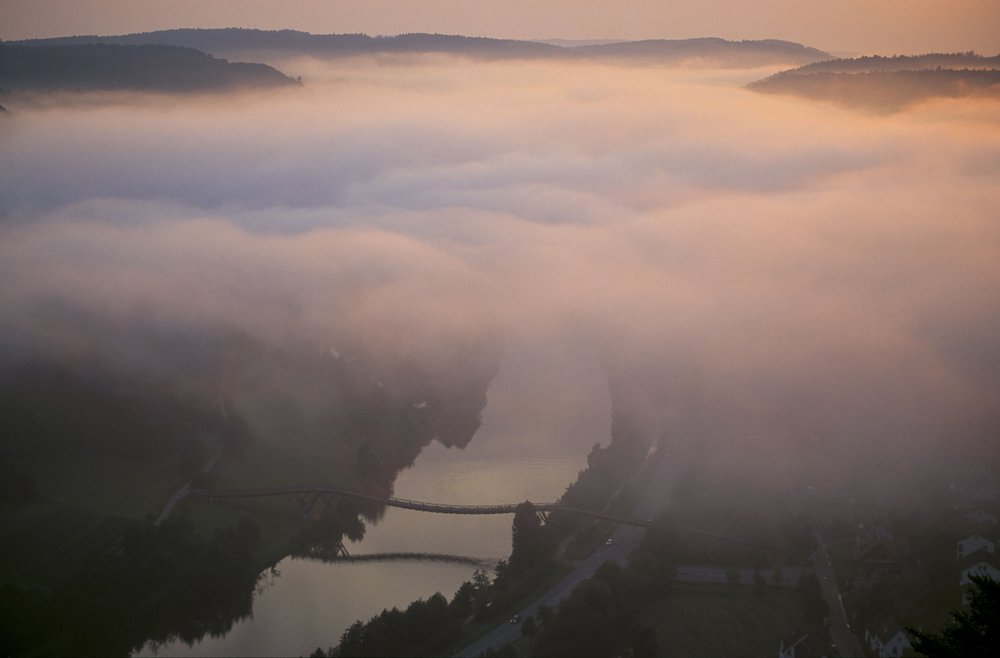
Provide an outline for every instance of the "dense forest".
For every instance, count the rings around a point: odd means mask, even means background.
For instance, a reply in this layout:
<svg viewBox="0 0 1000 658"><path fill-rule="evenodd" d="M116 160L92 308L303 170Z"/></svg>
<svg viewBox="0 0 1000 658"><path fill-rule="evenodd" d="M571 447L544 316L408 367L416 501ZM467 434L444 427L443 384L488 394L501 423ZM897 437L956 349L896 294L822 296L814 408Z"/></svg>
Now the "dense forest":
<svg viewBox="0 0 1000 658"><path fill-rule="evenodd" d="M85 91L130 90L167 92L212 91L251 87L275 87L292 85L297 82L268 65L249 63L233 63L193 49L167 45L125 45L102 43L67 45L24 45L12 43L0 43L0 89L8 91Z"/></svg>
<svg viewBox="0 0 1000 658"><path fill-rule="evenodd" d="M792 94L883 112L897 111L923 99L938 97L1000 96L1000 56L985 57L970 53L955 53L889 57L872 56L821 62L781 72L750 84L748 88L757 92Z"/></svg>
<svg viewBox="0 0 1000 658"><path fill-rule="evenodd" d="M194 48L220 56L243 55L255 51L334 57L380 54L411 54L434 53L490 58L626 59L671 62L690 60L705 60L726 66L754 66L772 63L805 63L829 59L829 54L797 43L771 39L734 41L717 38L661 39L574 46L531 41L417 33L388 36L370 36L363 34L314 34L291 30L260 30L229 28L225 29L182 29L113 36L78 36L26 41L20 43L35 45L55 45L105 43L124 44L166 44Z"/></svg>
<svg viewBox="0 0 1000 658"><path fill-rule="evenodd" d="M809 64L778 74L783 77L794 75L804 75L816 73L865 73L899 71L919 71L944 69L953 70L986 70L1000 68L1000 55L990 57L979 55L973 52L964 53L933 53L907 56L903 55L889 56L872 55L853 58L837 58Z"/></svg>

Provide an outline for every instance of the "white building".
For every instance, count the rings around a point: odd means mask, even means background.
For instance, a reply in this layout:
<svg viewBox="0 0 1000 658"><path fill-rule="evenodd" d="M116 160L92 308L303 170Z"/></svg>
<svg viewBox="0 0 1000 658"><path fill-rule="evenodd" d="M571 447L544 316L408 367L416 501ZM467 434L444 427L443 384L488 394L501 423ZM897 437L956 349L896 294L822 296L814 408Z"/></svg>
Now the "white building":
<svg viewBox="0 0 1000 658"><path fill-rule="evenodd" d="M871 655L883 658L898 658L903 655L905 650L912 647L906 634L895 620L887 617L881 617L873 624L865 629L865 642Z"/></svg>
<svg viewBox="0 0 1000 658"><path fill-rule="evenodd" d="M991 563L984 559L973 561L961 571L960 586L968 585L972 583L970 576L985 576L996 582L1000 582L1000 570Z"/></svg>
<svg viewBox="0 0 1000 658"><path fill-rule="evenodd" d="M975 534L959 541L957 545L957 559L959 560L978 551L984 551L994 556L996 552L996 543L977 534Z"/></svg>

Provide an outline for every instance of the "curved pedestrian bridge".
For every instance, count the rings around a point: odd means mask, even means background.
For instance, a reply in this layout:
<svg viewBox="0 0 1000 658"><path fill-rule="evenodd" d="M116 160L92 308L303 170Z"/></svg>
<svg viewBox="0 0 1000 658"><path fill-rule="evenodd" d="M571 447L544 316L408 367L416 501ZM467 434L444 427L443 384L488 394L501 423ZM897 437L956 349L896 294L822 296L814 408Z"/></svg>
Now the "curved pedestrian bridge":
<svg viewBox="0 0 1000 658"><path fill-rule="evenodd" d="M294 487L236 491L217 491L192 488L186 495L212 501L216 500L279 497L292 497L298 501L304 512L308 513L317 502L329 503L336 498L352 499L373 502L392 507L432 513L450 514L483 515L513 514L521 502L490 505L466 505L430 502L378 496L332 487ZM650 520L616 516L599 512L561 506L557 503L531 503L537 512L546 513L556 512L582 516L640 527L647 527L651 525Z"/></svg>
<svg viewBox="0 0 1000 658"><path fill-rule="evenodd" d="M348 553L341 548L334 554L310 555L295 555L296 559L314 560L328 563L341 562L382 562L386 561L397 562L415 561L422 562L437 562L458 564L493 570L501 560L501 558L484 558L471 556L435 553L407 552L395 552L356 554Z"/></svg>

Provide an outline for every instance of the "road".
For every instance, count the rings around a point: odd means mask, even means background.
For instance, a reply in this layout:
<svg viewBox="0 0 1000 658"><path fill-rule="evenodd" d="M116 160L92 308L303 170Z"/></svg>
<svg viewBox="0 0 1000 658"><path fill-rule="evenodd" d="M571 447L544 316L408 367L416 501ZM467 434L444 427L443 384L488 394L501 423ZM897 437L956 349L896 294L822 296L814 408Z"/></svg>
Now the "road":
<svg viewBox="0 0 1000 658"><path fill-rule="evenodd" d="M168 518L178 503L186 497L190 493L191 487L191 481L185 483L170 497L153 525L158 526ZM207 461L200 470L201 475L208 475L219 459L223 450L220 447Z"/></svg>
<svg viewBox="0 0 1000 658"><path fill-rule="evenodd" d="M646 528L631 526L618 526L610 535L613 546L603 545L586 558L575 565L573 571L555 586L531 604L516 612L522 620L530 616L536 616L541 605L554 608L581 582L592 576L602 564L610 560L625 564L628 556L638 544L645 532ZM633 516L642 519L654 517L668 504L671 492L678 482L684 460L675 453L656 461L657 472L653 474L641 500L633 510ZM489 649L495 649L518 639L521 634L521 625L505 623L455 654L461 658L474 658Z"/></svg>
<svg viewBox="0 0 1000 658"><path fill-rule="evenodd" d="M841 597L826 545L818 532L816 536L818 548L814 555L814 560L817 577L820 583L822 593L830 609L829 631L836 653L845 658L864 655L858 639L851 630L847 620Z"/></svg>

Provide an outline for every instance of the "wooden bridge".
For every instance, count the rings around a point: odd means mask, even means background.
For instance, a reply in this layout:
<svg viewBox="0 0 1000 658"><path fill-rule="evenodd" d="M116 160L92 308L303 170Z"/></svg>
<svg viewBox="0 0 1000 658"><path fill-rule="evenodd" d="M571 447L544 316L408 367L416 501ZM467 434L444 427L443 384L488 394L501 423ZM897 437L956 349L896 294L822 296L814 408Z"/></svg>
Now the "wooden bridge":
<svg viewBox="0 0 1000 658"><path fill-rule="evenodd" d="M392 507L432 513L475 515L490 515L513 514L521 503L515 503L488 505L462 505L437 503L371 495L333 487L297 487L236 491L216 491L191 488L186 495L211 501L227 499L279 497L292 497L298 502L304 514L308 514L319 501L329 505L335 498L342 498L372 502ZM616 516L593 511L561 506L554 503L532 503L536 511L544 515L554 512L583 516L632 526L647 527L651 525L651 520Z"/></svg>

